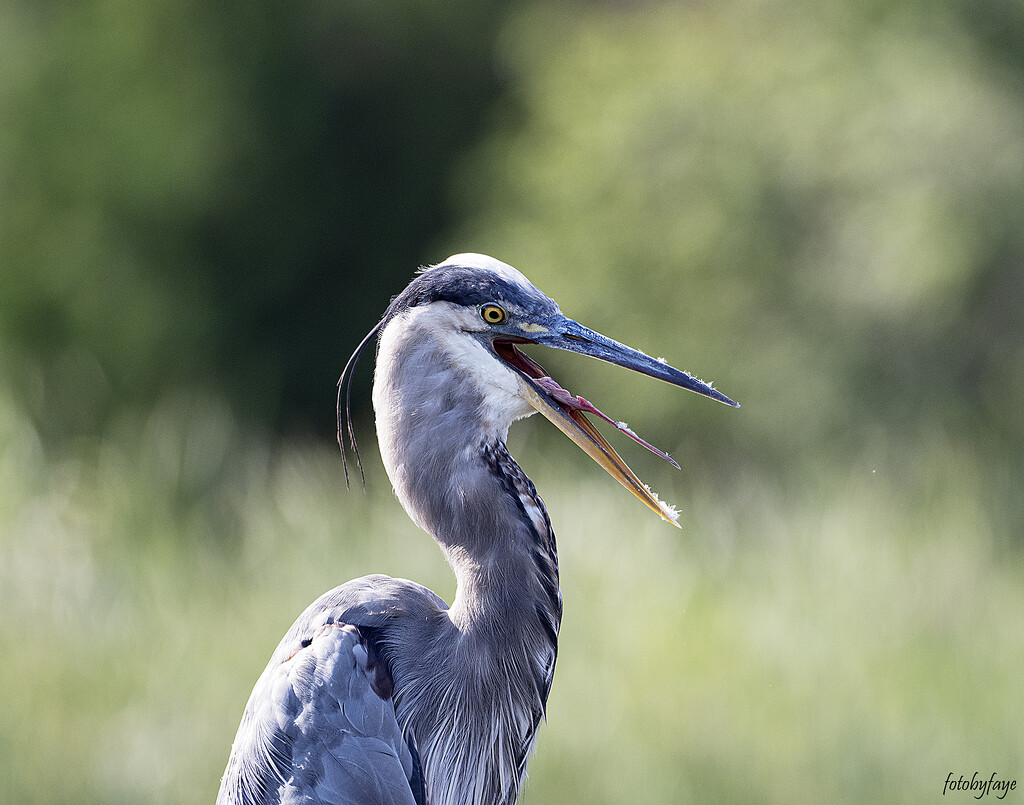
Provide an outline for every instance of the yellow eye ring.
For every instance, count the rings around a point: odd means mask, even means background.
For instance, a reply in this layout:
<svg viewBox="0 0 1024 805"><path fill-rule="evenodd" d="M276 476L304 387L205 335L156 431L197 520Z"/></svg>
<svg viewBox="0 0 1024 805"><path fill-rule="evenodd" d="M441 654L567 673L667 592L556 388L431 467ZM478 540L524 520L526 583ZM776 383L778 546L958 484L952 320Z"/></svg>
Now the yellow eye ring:
<svg viewBox="0 0 1024 805"><path fill-rule="evenodd" d="M485 304L480 311L481 316L486 323L494 325L502 323L506 318L506 313L504 309L495 304Z"/></svg>

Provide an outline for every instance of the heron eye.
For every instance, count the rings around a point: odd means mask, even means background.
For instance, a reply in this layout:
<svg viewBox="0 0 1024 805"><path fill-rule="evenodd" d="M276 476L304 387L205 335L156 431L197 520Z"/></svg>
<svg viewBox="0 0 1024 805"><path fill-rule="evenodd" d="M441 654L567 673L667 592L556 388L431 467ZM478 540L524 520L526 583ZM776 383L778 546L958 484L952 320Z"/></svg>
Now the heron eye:
<svg viewBox="0 0 1024 805"><path fill-rule="evenodd" d="M481 309L481 315L484 321L490 324L500 324L505 320L506 316L505 310L496 304L486 304Z"/></svg>

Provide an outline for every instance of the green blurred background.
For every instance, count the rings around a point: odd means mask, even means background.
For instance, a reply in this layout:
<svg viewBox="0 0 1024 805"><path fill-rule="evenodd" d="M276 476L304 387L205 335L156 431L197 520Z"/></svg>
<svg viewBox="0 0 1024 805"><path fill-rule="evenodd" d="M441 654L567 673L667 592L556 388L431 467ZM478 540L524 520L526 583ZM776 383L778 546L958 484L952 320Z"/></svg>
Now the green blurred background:
<svg viewBox="0 0 1024 805"><path fill-rule="evenodd" d="M6 0L0 21L0 802L212 802L249 689L290 621L324 589L370 571L419 579L450 599L454 584L437 548L400 511L375 455L365 366L353 392L367 470L367 492L347 492L334 438L334 386L347 355L418 266L460 251L484 251L516 265L578 320L713 381L744 406L735 411L590 361L542 355L554 375L679 458L682 473L624 445L635 470L682 510L683 532L668 529L542 421L515 427L511 447L546 499L559 537L565 610L559 668L524 803L939 801L948 772L1024 780L1024 39L1021 0L628 2L624 3L109 0L58 3Z"/></svg>

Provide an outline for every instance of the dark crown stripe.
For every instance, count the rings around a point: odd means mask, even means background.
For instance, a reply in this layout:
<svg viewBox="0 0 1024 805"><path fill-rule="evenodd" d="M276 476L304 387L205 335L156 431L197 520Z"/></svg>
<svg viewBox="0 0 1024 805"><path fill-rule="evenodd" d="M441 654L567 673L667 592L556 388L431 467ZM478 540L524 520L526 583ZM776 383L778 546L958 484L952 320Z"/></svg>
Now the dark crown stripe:
<svg viewBox="0 0 1024 805"><path fill-rule="evenodd" d="M444 301L467 307L493 302L527 311L532 315L543 318L559 312L557 305L536 288L524 286L510 281L489 270L457 266L445 266L430 269L416 277L404 291L393 299L381 322L382 328L395 316L407 309L440 301Z"/></svg>

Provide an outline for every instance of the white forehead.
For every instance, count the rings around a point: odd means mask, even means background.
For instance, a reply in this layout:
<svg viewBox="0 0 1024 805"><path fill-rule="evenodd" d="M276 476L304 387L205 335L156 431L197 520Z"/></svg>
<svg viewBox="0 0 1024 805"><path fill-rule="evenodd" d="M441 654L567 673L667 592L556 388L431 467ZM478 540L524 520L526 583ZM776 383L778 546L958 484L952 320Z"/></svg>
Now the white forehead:
<svg viewBox="0 0 1024 805"><path fill-rule="evenodd" d="M514 283L526 289L534 289L533 284L520 272L510 265L487 255L476 253L463 253L450 256L441 263L430 267L426 270L435 268L457 266L486 270L495 274L509 282Z"/></svg>

